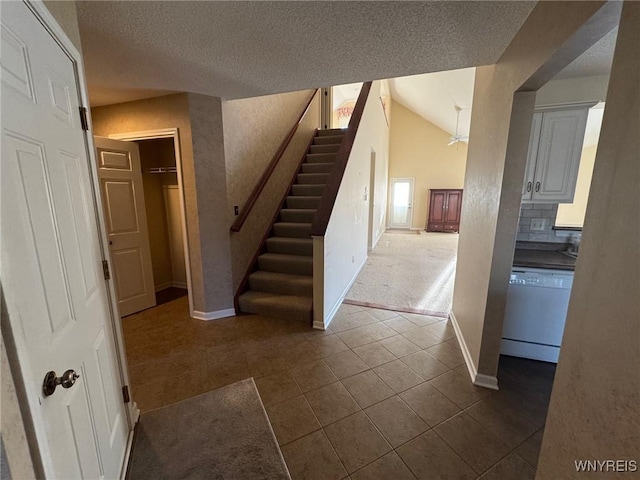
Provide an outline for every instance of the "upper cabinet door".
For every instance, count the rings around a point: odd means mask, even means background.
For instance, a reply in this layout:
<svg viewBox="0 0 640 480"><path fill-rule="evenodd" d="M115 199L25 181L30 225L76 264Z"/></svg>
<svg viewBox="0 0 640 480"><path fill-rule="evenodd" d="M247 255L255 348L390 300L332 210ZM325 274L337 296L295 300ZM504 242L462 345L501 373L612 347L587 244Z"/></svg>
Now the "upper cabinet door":
<svg viewBox="0 0 640 480"><path fill-rule="evenodd" d="M585 130L588 111L587 109L544 112L543 116L535 170L532 200L536 202L550 202L569 203L573 201Z"/></svg>
<svg viewBox="0 0 640 480"><path fill-rule="evenodd" d="M540 138L543 114L541 113L535 113L533 117L532 127L527 157L527 161L525 174L522 193L522 200L532 200L534 187L536 163Z"/></svg>

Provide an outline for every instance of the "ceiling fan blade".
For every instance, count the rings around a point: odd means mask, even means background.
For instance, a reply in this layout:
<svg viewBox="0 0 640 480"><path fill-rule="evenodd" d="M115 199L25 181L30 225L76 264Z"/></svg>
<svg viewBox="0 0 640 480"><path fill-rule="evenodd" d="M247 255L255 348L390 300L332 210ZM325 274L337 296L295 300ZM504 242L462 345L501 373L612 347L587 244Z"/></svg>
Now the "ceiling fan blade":
<svg viewBox="0 0 640 480"><path fill-rule="evenodd" d="M455 138L452 138L447 145L448 146L450 146L458 142L459 140Z"/></svg>

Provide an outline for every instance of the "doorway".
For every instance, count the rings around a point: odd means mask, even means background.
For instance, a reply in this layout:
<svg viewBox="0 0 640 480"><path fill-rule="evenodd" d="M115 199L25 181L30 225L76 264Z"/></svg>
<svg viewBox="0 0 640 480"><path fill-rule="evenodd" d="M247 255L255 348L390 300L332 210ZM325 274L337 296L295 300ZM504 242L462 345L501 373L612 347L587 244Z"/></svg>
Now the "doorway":
<svg viewBox="0 0 640 480"><path fill-rule="evenodd" d="M414 178L391 178L389 213L389 228L410 229L412 224L412 210L414 186Z"/></svg>
<svg viewBox="0 0 640 480"><path fill-rule="evenodd" d="M135 142L139 147L145 209L147 220L150 252L153 275L153 286L157 305L186 296L188 297L189 315L193 314L193 305L183 183L178 128L109 135L111 139Z"/></svg>

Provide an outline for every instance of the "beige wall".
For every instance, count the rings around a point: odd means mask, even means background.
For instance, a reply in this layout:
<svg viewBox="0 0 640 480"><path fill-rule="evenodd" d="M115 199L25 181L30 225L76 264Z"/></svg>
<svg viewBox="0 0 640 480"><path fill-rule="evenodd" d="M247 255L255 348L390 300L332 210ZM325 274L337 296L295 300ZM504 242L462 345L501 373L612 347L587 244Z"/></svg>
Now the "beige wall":
<svg viewBox="0 0 640 480"><path fill-rule="evenodd" d="M535 100L534 93L520 95L514 108L514 94L526 81L529 89L536 90L582 51L580 46L598 40L591 30L583 30L570 42L566 42L603 6L603 2L540 2L535 7L497 64L476 68L472 118L467 161L453 306L453 311L461 334L463 346L467 350L471 373L476 369L481 376L474 380L489 384L495 384L508 282L514 250L531 121ZM512 112L514 117L510 136Z"/></svg>
<svg viewBox="0 0 640 480"><path fill-rule="evenodd" d="M94 134L104 136L111 134L177 127L179 131L190 260L194 309L199 312L212 312L229 309L233 304L233 296L231 292L231 266L229 248L226 183L223 146L221 101L216 98L190 94L176 94L132 102L95 108L91 110Z"/></svg>
<svg viewBox="0 0 640 480"><path fill-rule="evenodd" d="M640 58L637 53L640 42L640 3L625 2L617 42L603 122L579 259L577 264L560 356L553 387L536 478L543 480L590 478L621 479L638 477L638 472L577 473L574 460L640 460L640 243L640 143L638 135L640 128Z"/></svg>
<svg viewBox="0 0 640 480"><path fill-rule="evenodd" d="M415 177L412 228L425 229L429 200L429 189L462 189L464 184L465 168L467 152L467 144L463 142L447 147L450 135L397 102L393 102L389 152L389 178Z"/></svg>
<svg viewBox="0 0 640 480"><path fill-rule="evenodd" d="M82 51L81 44L81 40L77 16L76 4L75 1L65 0L45 0L44 4L74 45L79 51Z"/></svg>
<svg viewBox="0 0 640 480"><path fill-rule="evenodd" d="M597 145L594 145L583 148L581 156L573 204L559 204L555 225L570 227L583 227L585 216L596 155Z"/></svg>
<svg viewBox="0 0 640 480"><path fill-rule="evenodd" d="M229 212L227 231L235 219L232 206L237 205L242 209L259 179L302 112L314 91L308 90L239 100L225 101L222 105L224 130L224 149ZM308 144L316 128L319 114L319 96L317 95L261 196L256 203L240 232L230 234L234 292L238 288L264 236Z"/></svg>

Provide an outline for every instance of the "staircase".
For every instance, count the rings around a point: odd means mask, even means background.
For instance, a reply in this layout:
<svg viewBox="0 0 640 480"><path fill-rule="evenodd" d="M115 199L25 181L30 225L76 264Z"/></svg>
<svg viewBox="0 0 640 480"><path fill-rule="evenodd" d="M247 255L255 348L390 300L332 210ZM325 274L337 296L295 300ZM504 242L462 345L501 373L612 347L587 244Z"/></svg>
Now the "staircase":
<svg viewBox="0 0 640 480"><path fill-rule="evenodd" d="M263 253L259 256L255 266L255 271L248 276L248 289L237 298L241 312L260 314L282 318L308 322L312 321L313 285L313 246L310 234L312 223L332 168L345 131L340 129L318 130L309 149L268 238L263 246Z"/></svg>

